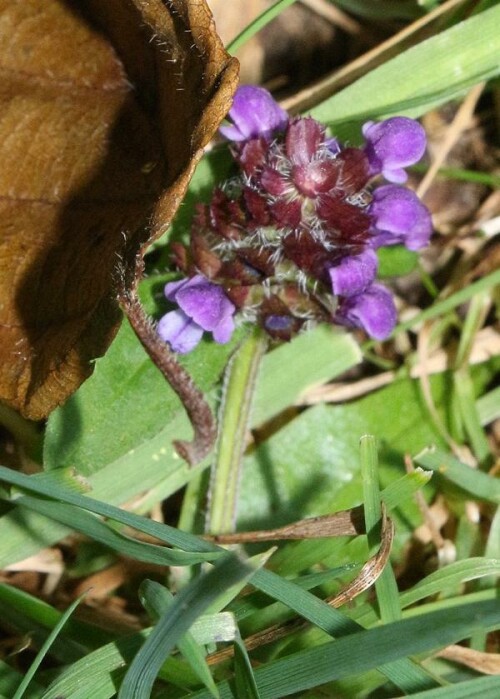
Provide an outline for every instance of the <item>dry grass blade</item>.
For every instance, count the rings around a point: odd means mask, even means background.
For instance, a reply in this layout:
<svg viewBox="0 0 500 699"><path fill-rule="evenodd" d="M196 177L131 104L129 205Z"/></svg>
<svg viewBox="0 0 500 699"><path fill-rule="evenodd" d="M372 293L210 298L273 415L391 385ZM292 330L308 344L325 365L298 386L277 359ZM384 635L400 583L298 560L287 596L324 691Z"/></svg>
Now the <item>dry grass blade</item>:
<svg viewBox="0 0 500 699"><path fill-rule="evenodd" d="M465 666L485 675L500 675L500 654L496 653L488 653L474 650L463 646L455 645L451 645L438 652L436 656Z"/></svg>
<svg viewBox="0 0 500 699"><path fill-rule="evenodd" d="M359 507L333 514L304 519L282 527L269 530L264 530L207 536L204 538L223 545L285 540L293 540L342 536L353 536L364 533L363 507Z"/></svg>
<svg viewBox="0 0 500 699"><path fill-rule="evenodd" d="M417 195L422 198L428 190L435 178L440 168L444 164L449 153L461 136L464 130L468 129L472 120L478 102L485 87L485 83L480 83L470 90L468 94L460 106L451 124L447 131L446 137L440 146L429 169L416 190Z"/></svg>
<svg viewBox="0 0 500 699"><path fill-rule="evenodd" d="M324 402L341 403L363 396L390 384L398 378L398 371L387 371L374 376L361 379L351 383L345 383L339 382L314 386L303 393L296 402L296 405L313 405ZM487 326L476 333L469 357L469 366L482 363L500 354L500 335L494 328ZM419 378L424 374L428 375L441 373L448 369L450 364L450 355L443 348L431 353L424 366L420 363L413 365L409 371L409 377L414 378Z"/></svg>

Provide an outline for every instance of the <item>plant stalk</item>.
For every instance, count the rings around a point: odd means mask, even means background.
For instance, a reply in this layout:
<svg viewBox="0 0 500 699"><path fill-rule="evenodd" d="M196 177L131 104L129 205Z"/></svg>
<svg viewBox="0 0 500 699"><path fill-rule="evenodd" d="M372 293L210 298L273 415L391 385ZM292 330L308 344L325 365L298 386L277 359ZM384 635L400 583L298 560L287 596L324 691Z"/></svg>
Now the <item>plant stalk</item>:
<svg viewBox="0 0 500 699"><path fill-rule="evenodd" d="M261 329L257 327L242 343L231 359L225 375L219 419L219 431L209 490L209 502L206 529L210 534L221 534L234 532L238 492L243 454L245 449L253 399L259 367L268 343Z"/></svg>

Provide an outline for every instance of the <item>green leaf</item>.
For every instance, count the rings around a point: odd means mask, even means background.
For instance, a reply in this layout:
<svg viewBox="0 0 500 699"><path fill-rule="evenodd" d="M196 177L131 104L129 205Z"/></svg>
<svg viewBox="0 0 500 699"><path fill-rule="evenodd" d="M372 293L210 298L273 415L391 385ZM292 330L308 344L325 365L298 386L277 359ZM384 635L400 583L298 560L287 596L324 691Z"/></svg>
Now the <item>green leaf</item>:
<svg viewBox="0 0 500 699"><path fill-rule="evenodd" d="M379 261L378 276L382 278L394 276L402 276L408 274L415 269L418 263L419 257L418 253L409 250L403 246L398 245L389 247L383 247L378 250L377 254Z"/></svg>
<svg viewBox="0 0 500 699"><path fill-rule="evenodd" d="M304 517L330 513L334 502L336 510L347 509L359 503L362 490L362 480L359 465L359 437L364 434L376 434L380 442L380 474L384 486L402 474L403 457L406 452L416 452L431 442L442 443L421 399L418 382L411 380L401 380L360 400L344 405L318 405L302 413L261 445L246 459L242 479L239 509L239 528L246 530L279 526ZM446 394L446 376L438 376L433 379L434 397L438 405L442 405ZM415 505L409 503L405 508L406 530L420 522L420 515Z"/></svg>
<svg viewBox="0 0 500 699"><path fill-rule="evenodd" d="M47 470L71 464L83 475L91 474L153 438L178 416L182 416L187 424L179 399L147 355L128 324L124 323L111 347L103 358L97 360L93 375L64 405L53 412L49 418L44 446L44 465ZM238 342L238 333L227 346L205 341L182 361L202 391L208 392L219 379L229 356ZM161 295L166 277L152 276L141 285L141 295L146 296L152 311L151 299ZM164 445L172 459L172 447L167 441Z"/></svg>
<svg viewBox="0 0 500 699"><path fill-rule="evenodd" d="M351 335L341 330L324 324L311 331L298 336L292 342L283 344L267 354L263 360L257 383L255 403L252 413L252 426L258 426L294 403L305 389L312 385L322 383L348 370L360 362L362 357L359 347Z"/></svg>
<svg viewBox="0 0 500 699"><path fill-rule="evenodd" d="M475 84L500 75L500 36L498 29L500 18L500 5L470 18L445 31L422 42L383 64L313 109L310 113L320 121L336 124L361 121L372 118L385 118L399 113L415 117L459 96Z"/></svg>

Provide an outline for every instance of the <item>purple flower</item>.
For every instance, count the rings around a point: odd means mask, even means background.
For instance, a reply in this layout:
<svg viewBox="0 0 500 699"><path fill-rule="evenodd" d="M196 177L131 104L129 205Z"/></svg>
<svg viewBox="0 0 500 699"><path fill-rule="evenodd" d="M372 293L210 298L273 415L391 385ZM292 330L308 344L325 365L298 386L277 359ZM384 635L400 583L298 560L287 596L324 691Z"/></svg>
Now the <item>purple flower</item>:
<svg viewBox="0 0 500 699"><path fill-rule="evenodd" d="M373 191L373 199L368 209L374 220L375 235L371 242L374 247L378 247L400 243L404 244L409 250L417 250L428 245L432 230L432 223L431 216L427 208L420 201L415 193L407 188L394 185L384 185Z"/></svg>
<svg viewBox="0 0 500 699"><path fill-rule="evenodd" d="M333 294L339 296L352 296L357 295L364 291L371 285L375 278L378 264L377 256L373 250L367 249L358 255L345 257L337 264L329 268L329 274L331 281Z"/></svg>
<svg viewBox="0 0 500 699"><path fill-rule="evenodd" d="M268 137L276 130L283 129L288 121L288 115L275 101L268 91L260 87L246 85L238 88L234 98L232 107L228 113L234 125L220 127L220 133L226 138L233 141L244 141L261 136Z"/></svg>
<svg viewBox="0 0 500 699"><path fill-rule="evenodd" d="M339 323L363 328L371 337L377 340L384 340L390 335L396 323L397 315L393 299L390 291L380 284L373 284L361 294L344 298L339 305L335 319Z"/></svg>
<svg viewBox="0 0 500 699"><path fill-rule="evenodd" d="M216 189L209 203L198 207L188 244L175 243L175 263L184 273L184 280L167 285L165 293L177 306L160 320L159 333L177 352L189 352L208 330L217 342L227 342L234 328L233 314L239 313L243 322L255 322L275 341L287 341L316 323L328 321L362 329L378 341L388 337L396 324L396 310L390 290L376 282L378 264L377 247L402 243L410 250L418 250L428 243L432 230L430 214L414 193L398 185L407 179L405 168L417 162L425 152L426 134L416 120L398 116L379 122L367 122L363 128L366 143L360 148L347 146L329 133L326 126L311 117L289 117L264 88L249 85L238 88L226 125L219 130L230 142L236 170L229 182ZM373 187L373 179L382 175L391 183Z"/></svg>
<svg viewBox="0 0 500 699"><path fill-rule="evenodd" d="M235 311L235 307L227 297L221 287L209 281L202 275L197 275L189 279L168 283L165 287L164 293L168 300L178 303L179 309L170 312L161 318L158 325L158 333L163 340L169 343L174 351L181 353L190 352L200 341L204 331L211 331L215 341L221 344L228 342L234 330L234 324L233 315Z"/></svg>
<svg viewBox="0 0 500 699"><path fill-rule="evenodd" d="M426 145L426 137L424 129L415 120L405 117L394 117L382 122L368 122L364 124L362 130L366 140L365 151L369 161L372 174L382 173L389 182L401 183L407 181L407 175L403 168L411 165L420 160L424 153Z"/></svg>

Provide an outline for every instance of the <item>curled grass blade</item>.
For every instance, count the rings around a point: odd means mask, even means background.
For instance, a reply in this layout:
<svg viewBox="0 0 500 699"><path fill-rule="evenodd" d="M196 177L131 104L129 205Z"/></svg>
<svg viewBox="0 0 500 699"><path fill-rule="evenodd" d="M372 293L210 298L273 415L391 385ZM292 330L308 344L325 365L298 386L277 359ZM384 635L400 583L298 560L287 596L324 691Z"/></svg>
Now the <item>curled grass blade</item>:
<svg viewBox="0 0 500 699"><path fill-rule="evenodd" d="M361 469L363 480L365 519L368 541L371 549L375 539L380 538L380 526L382 518L381 497L378 481L378 460L376 444L376 439L370 435L365 435L361 438L360 447ZM381 618L384 622L394 621L401 618L401 610L398 597L398 589L392 568L389 561L376 581L375 586Z"/></svg>

